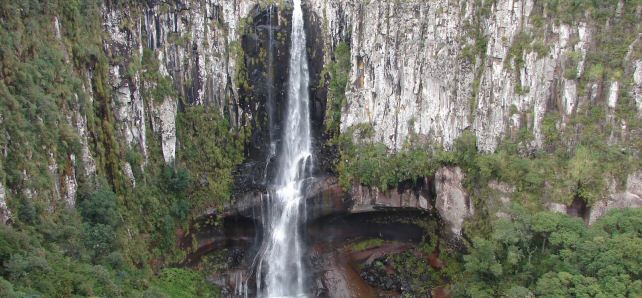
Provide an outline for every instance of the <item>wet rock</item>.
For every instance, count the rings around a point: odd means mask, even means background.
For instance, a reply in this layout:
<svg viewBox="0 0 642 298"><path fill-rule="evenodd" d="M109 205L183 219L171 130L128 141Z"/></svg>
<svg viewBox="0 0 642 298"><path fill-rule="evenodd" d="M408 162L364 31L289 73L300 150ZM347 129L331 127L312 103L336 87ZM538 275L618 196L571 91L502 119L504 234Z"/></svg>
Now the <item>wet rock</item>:
<svg viewBox="0 0 642 298"><path fill-rule="evenodd" d="M336 177L328 176L308 179L306 190L306 204L307 220L311 221L321 217L340 214L351 214L390 210L412 210L430 213L434 209L431 203L432 197L429 187L431 180L427 179L415 186L394 188L384 192L375 187L368 187L358 184L354 185L351 192L344 191L340 186ZM257 219L261 217L261 206L269 201L269 193L267 189L249 187L247 192L238 194L233 204L227 206L224 213L226 217L234 214ZM205 213L214 212L216 210L209 210Z"/></svg>
<svg viewBox="0 0 642 298"><path fill-rule="evenodd" d="M371 263L364 266L360 273L361 278L371 285L377 288L388 291L401 291L402 286L402 282L388 257L382 257L377 259L376 259Z"/></svg>
<svg viewBox="0 0 642 298"><path fill-rule="evenodd" d="M335 255L330 258L329 263L324 272L322 278L322 282L326 296L327 297L364 297L364 295L373 295L376 293L364 281L360 275L350 266L346 262L342 262L338 256Z"/></svg>
<svg viewBox="0 0 642 298"><path fill-rule="evenodd" d="M367 187L357 183L353 184L351 195L351 203L350 212L355 213L373 211L377 209L388 208L406 208L429 211L433 209L430 203L430 194L428 188L428 179L424 179L423 183L417 187L404 189L400 187L391 189L384 192L375 187Z"/></svg>
<svg viewBox="0 0 642 298"><path fill-rule="evenodd" d="M240 265L244 259L247 251L238 247L233 247L228 250L228 252L226 260L226 264L231 267L236 267Z"/></svg>

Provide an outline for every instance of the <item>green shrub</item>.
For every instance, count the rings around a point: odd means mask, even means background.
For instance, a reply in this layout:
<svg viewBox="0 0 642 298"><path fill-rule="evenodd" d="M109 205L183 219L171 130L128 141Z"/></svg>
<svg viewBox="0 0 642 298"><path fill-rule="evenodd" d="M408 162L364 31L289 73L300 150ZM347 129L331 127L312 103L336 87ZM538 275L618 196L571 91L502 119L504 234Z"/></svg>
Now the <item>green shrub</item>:
<svg viewBox="0 0 642 298"><path fill-rule="evenodd" d="M195 181L187 191L187 195L194 208L203 208L207 205L219 207L230 200L233 178L233 171L238 164L243 161L244 155L243 148L245 141L245 136L249 135L249 131L236 131L230 127L229 123L219 114L218 110L210 109L200 106L186 108L184 112L179 113L177 121L177 134L182 143L177 152L177 158L182 166L189 169L191 179ZM179 181L187 179L187 175L181 179L179 174Z"/></svg>
<svg viewBox="0 0 642 298"><path fill-rule="evenodd" d="M323 72L328 74L330 79L328 85L327 103L325 127L326 131L327 132L333 135L338 134L340 126L342 108L346 103L346 96L345 94L348 83L351 66L350 57L350 45L346 42L339 42L333 52L334 56L334 60L326 65ZM324 80L324 76L322 75L320 80Z"/></svg>
<svg viewBox="0 0 642 298"><path fill-rule="evenodd" d="M153 283L152 287L153 291L167 295L167 297L171 297L176 298L183 297L187 298L192 297L218 297L215 293L215 288L209 284L201 274L188 269L169 268L161 271L159 278Z"/></svg>
<svg viewBox="0 0 642 298"><path fill-rule="evenodd" d="M83 219L88 223L93 225L100 224L116 227L120 224L120 217L117 206L116 195L113 191L105 187L100 187L97 191L91 194L88 198L81 201L78 206Z"/></svg>

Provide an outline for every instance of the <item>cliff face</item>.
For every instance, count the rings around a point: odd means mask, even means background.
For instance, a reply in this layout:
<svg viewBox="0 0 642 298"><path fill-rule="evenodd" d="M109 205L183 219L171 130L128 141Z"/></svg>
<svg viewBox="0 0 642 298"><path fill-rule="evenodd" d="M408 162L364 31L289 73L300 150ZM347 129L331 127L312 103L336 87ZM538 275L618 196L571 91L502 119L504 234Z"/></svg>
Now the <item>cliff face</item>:
<svg viewBox="0 0 642 298"><path fill-rule="evenodd" d="M609 125L613 127L609 143L620 142L640 133L615 114L622 109L636 109L637 119L642 115L642 40L639 35L642 5L619 1L617 5L605 4L606 17L595 18L590 15L603 7L595 7L564 19L562 11L552 11L537 1L403 1L311 0L305 3L312 81L323 80L320 70L332 62L334 51L341 42L348 42L351 50L346 102L341 107L341 132L361 122L374 126L374 138L396 152L408 142L427 142L451 148L454 141L466 130L474 131L479 151L492 153L505 138L515 138L525 131L532 136L523 144L532 150L544 147L543 123L547 116L554 116L554 129L575 125L573 120L579 112L594 106L604 107ZM266 127L265 97L267 68L258 61L265 58L265 23L253 24L254 19L264 18L266 2L257 0L190 1L133 3L106 2L100 6L100 45L108 60L104 82L96 65L88 62L74 69L81 84L62 111L65 120L78 137L80 150L67 154L50 150L41 154L51 182L48 186L30 187L36 171L25 169L17 181L3 181L6 195L0 195L0 208L3 219L9 216L11 196L42 196L74 206L79 180L106 172L121 173L132 187L136 182L135 172L143 171L150 157L172 164L181 141L177 133L177 115L185 106L206 105L225 117L232 127ZM46 28L69 65L79 58L70 43L75 29L67 26L62 15L54 15ZM322 126L326 92L322 82L312 88L314 126ZM107 119L117 132L102 139L95 116ZM276 35L287 35L287 15L276 13ZM142 164L132 164L125 156L131 150L143 156ZM266 135L252 141L266 145L246 150L267 151ZM94 145L105 140L114 140L103 152ZM283 47L288 36L276 36L277 47ZM276 49L276 65L288 55ZM85 100L99 109L94 113L85 107ZM108 162L102 159L110 154L117 157ZM611 57L597 59L605 53L616 53ZM109 88L106 99L100 89ZM160 151L152 148L158 140ZM246 86L248 77L255 86Z"/></svg>
<svg viewBox="0 0 642 298"><path fill-rule="evenodd" d="M236 127L240 125L244 110L238 109L238 97L235 79L237 52L241 22L258 3L258 1L178 1L174 5L162 4L143 6L125 4L121 7L103 6L104 27L109 36L105 41L105 49L113 58L122 57L122 61L113 64L110 73L110 84L116 91L114 97L114 105L116 120L120 123L119 128L129 146L138 145L146 157L146 131L144 118L146 106L140 92L145 83L137 72L129 78L125 75L129 66L141 61L144 48L151 50L160 63L159 71L161 76L169 78L189 104L213 104L221 113L226 112ZM152 131L161 135L163 159L169 163L175 158L176 142L175 120L177 109L177 96L166 96L147 106L152 117Z"/></svg>
<svg viewBox="0 0 642 298"><path fill-rule="evenodd" d="M14 123L23 123L20 113L2 122L4 152L3 166L19 165L14 169L6 168L1 174L0 217L4 223L11 215L7 206L12 197L21 197L47 203L52 211L60 202L73 207L79 183L97 175L106 177L115 189L119 189L119 176L132 187L136 184L136 173L144 172L149 159L160 160L173 165L180 140L177 136L177 115L185 106L204 105L219 118L225 117L232 128L238 130L249 124L258 108L242 104L238 92L237 69L243 53L239 40L246 18L259 7L257 1L214 1L177 1L170 3L157 1L133 2L107 1L101 4L65 4L42 11L39 4L25 6L24 17L38 19L41 25L30 29L40 35L35 39L47 44L57 56L50 58L51 63L62 63L57 70L67 76L67 81L57 79L54 83L70 89L69 94L52 92L53 97L46 104L58 103L47 112L38 112L37 119L48 122L53 114L59 118L47 128L57 138L59 130L78 144L79 149L61 150L52 146L48 149L20 137L20 132L11 130ZM20 14L10 11L15 4L7 4L8 13L2 15L8 29L14 26L13 31L3 31L5 40L26 40L3 53L3 65L8 65L1 79L12 88L7 95L18 95L21 81L11 79L17 63L29 64L34 59L21 54L21 46L28 48L32 42L31 36L19 34L24 27L19 18L13 23L13 17ZM36 46L30 46L34 57L46 51ZM142 162L132 164L129 156L142 155ZM29 155L23 156L11 146L22 148ZM32 163L39 167L44 163L45 171L29 167ZM11 112L12 107L8 102L6 110L3 105L3 114ZM11 171L23 173L3 176ZM43 80L40 87L47 90ZM90 19L81 21L83 15Z"/></svg>
<svg viewBox="0 0 642 298"><path fill-rule="evenodd" d="M609 34L609 28L627 13L639 21L642 8L620 1L613 17L606 20L593 21L587 16L561 21L559 16L565 12L551 12L533 1L372 1L331 0L309 2L309 10L323 23L325 47L331 52L340 40L349 40L351 48L351 69L346 103L342 109L341 131L360 123L370 123L374 128L376 141L384 142L390 149L399 150L411 135L450 148L457 137L467 128L477 135L479 151L493 152L504 137L514 136L523 127L534 135L529 147L534 149L543 147L542 122L547 113L556 112L560 115L559 126L563 126L581 109L594 104L605 105L609 112L613 113L623 93L634 98L638 109L642 110L639 74L640 54L639 22L626 39L626 54L615 57L622 66L617 74L587 80L587 55L595 54L602 45L594 36ZM614 123L624 128L618 133L626 134L626 123ZM621 87L634 78L627 91Z"/></svg>

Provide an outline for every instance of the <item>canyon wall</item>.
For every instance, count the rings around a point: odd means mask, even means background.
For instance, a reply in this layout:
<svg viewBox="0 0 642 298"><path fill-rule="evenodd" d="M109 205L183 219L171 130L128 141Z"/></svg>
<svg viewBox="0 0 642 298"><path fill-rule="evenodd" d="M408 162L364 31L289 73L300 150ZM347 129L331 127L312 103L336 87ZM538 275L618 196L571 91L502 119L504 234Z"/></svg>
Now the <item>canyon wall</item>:
<svg viewBox="0 0 642 298"><path fill-rule="evenodd" d="M455 139L465 130L472 130L477 137L479 151L493 152L505 137L515 136L520 129L525 128L534 136L528 145L533 149L541 149L543 142L542 124L546 113L559 113L558 126L563 127L580 110L594 104L606 106L609 113L613 113L623 92L634 98L638 111L642 111L642 98L640 92L641 39L638 34L640 25L628 34L622 55L615 57L622 66L612 75L585 80L589 55L597 50L596 35L608 34L609 26L623 16L625 8L639 21L642 7L620 1L613 17L601 23L581 16L569 21L561 19L566 12L549 12L533 0L517 1L361 1L339 0L321 1L313 0L308 4L309 10L323 27L325 48L331 52L340 41L348 41L351 49L351 69L346 103L343 107L341 128L343 132L355 124L366 123L374 127L376 141L384 142L391 150L400 150L411 137L451 149ZM627 135L626 123L614 123L618 136Z"/></svg>
<svg viewBox="0 0 642 298"><path fill-rule="evenodd" d="M319 127L325 108L325 93L321 69L332 62L335 49L343 41L350 46L350 69L345 102L341 107L341 131L346 132L351 126L364 123L374 127L374 141L382 142L392 151L401 150L405 144L416 142L429 143L449 149L463 132L471 130L477 137L477 148L483 152L494 152L504 139L517 137L525 132L529 137L521 143L532 152L545 146L543 126L547 116L553 116L554 130L576 125L573 121L577 114L594 106L603 107L612 130L609 144L623 142L641 133L617 115L623 109L634 109L638 120L642 112L642 43L639 22L616 41L627 41L614 50L613 65L605 65L605 58L597 59L602 47L614 46L605 35L613 34L621 20L640 20L642 5L619 1L608 17L594 21L588 11L567 19L532 0L466 1L409 1L311 0L304 3L307 25L313 81L321 81L313 87L313 124ZM11 197L46 196L52 208L58 204L74 206L79 180L95 175L108 165L112 176L123 175L130 186L136 186L135 172L144 171L146 163L156 151L164 163L173 164L182 139L177 134L177 115L185 106L204 105L219 113L236 129L248 126L262 127L258 115L265 99L251 100L256 92L240 92L246 82L238 82L239 78L254 78L257 74L244 72L261 70L247 66L262 57L262 40L254 37L256 54L246 58L242 34L257 35L260 28L252 22L272 1L246 0L209 0L164 2L124 3L108 1L100 6L101 48L108 60L105 80L100 79L100 71L94 63L75 70L80 78L81 89L63 110L68 125L75 129L81 149L76 153L64 155L54 150L43 153L52 182L39 190L29 186L36 175L25 169L20 182L0 181L0 216L5 222L10 216ZM69 40L72 33L58 15L50 19L50 34L56 38L68 64L77 58ZM83 100L100 107L98 115L115 128L116 134L107 136L115 143L103 152L93 144L101 140L90 110L83 107ZM141 165L134 165L125 157L132 150L143 156ZM280 14L276 23L287 29L287 17ZM97 90L104 87L109 89L107 99ZM157 141L161 144L157 152L150 144ZM110 164L102 158L114 155Z"/></svg>
<svg viewBox="0 0 642 298"><path fill-rule="evenodd" d="M28 18L42 19L41 24L30 29L39 35L35 40L44 41L56 55L47 62L63 64L57 68L67 79L55 78L60 90L70 89L69 93L47 91L53 96L48 99L49 111L39 111L34 115L17 113L7 118L4 114L11 112L13 102L7 102L8 109L3 111L3 170L0 174L0 217L4 223L12 217L11 211L26 200L46 204L49 211L66 206L74 206L80 183L104 176L116 191L135 187L137 173L145 172L147 164L151 161L174 165L181 142L177 135L177 115L187 106L207 106L207 113L217 114L212 119L225 119L231 129L239 131L250 125L259 103L244 103L238 92L238 68L244 64L239 31L248 26L247 22L259 11L259 0L236 1L212 0L208 1L178 1L172 2L150 1L136 2L106 1L102 3L77 3L53 4L50 10L37 4L30 5ZM22 46L28 47L33 37L21 34L20 23L13 31L16 40L26 39L9 50L17 53L13 56L3 54L3 64L8 66L1 79L8 85L22 83L13 79L15 65L32 63L34 59L20 54ZM39 146L38 142L49 142L44 139L27 140L12 128L30 117L51 123L44 129L54 136L48 145ZM4 21L20 13L7 11ZM19 95L19 84L8 96ZM56 148L58 134L62 138L60 147ZM48 81L42 81L39 87L45 89ZM31 51L36 54L41 49L34 46ZM38 100L26 97L24 102Z"/></svg>

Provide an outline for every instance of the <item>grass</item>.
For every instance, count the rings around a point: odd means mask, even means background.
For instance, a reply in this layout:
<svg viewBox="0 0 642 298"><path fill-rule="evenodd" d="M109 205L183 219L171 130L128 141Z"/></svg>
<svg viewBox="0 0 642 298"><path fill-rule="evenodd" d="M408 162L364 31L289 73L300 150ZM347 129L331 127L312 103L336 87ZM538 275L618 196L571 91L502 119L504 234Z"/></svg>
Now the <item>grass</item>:
<svg viewBox="0 0 642 298"><path fill-rule="evenodd" d="M382 239L378 238L370 238L372 239L368 239L357 242L351 245L352 250L359 252L362 251L368 250L368 249L377 247L381 246L386 242Z"/></svg>

